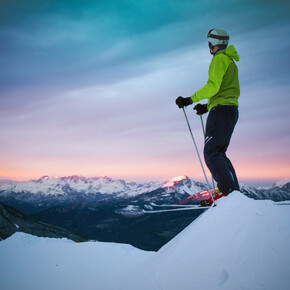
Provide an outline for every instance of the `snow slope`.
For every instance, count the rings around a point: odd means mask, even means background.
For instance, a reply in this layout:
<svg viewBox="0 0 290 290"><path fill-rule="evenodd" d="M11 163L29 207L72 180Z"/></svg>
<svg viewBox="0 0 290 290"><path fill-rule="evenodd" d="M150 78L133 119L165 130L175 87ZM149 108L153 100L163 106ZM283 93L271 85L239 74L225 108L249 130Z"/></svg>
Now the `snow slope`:
<svg viewBox="0 0 290 290"><path fill-rule="evenodd" d="M233 192L226 198L219 199L217 206L208 210L177 236L156 253L139 250L127 245L93 242L79 244L63 240L38 238L19 233L0 243L0 277L1 289L68 289L151 290L160 289L169 290L246 289L273 289L288 290L290 285L290 205L276 205L270 200L252 200L237 192Z"/></svg>
<svg viewBox="0 0 290 290"><path fill-rule="evenodd" d="M218 206L207 211L196 220L181 233L162 248L150 262L150 270L144 275L156 277L154 287L149 283L138 289L163 289L169 290L180 289L283 289L290 289L290 279L289 275L290 267L290 206L284 205L274 205L272 201L251 200L238 192L232 192L229 197L218 200Z"/></svg>
<svg viewBox="0 0 290 290"><path fill-rule="evenodd" d="M64 290L69 289L100 289L104 290L119 289L119 282L122 276L131 272L135 266L150 258L154 252L148 252L137 249L129 245L109 243L94 242L76 243L66 239L59 239L39 238L23 233L17 233L8 239L0 242L0 290L56 290L60 289Z"/></svg>

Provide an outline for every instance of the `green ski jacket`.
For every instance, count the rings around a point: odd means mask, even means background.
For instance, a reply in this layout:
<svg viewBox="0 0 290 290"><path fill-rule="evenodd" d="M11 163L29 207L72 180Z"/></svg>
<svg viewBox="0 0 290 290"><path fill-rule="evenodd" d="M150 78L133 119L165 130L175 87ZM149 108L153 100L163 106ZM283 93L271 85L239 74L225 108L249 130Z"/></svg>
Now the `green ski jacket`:
<svg viewBox="0 0 290 290"><path fill-rule="evenodd" d="M208 99L207 106L209 112L213 107L219 105L234 105L238 107L238 99L240 94L240 90L238 76L238 69L234 61L239 61L239 56L236 50L233 45L231 45L225 49L218 51L213 57L209 67L208 80L205 86L190 96L193 102L197 102L204 99Z"/></svg>

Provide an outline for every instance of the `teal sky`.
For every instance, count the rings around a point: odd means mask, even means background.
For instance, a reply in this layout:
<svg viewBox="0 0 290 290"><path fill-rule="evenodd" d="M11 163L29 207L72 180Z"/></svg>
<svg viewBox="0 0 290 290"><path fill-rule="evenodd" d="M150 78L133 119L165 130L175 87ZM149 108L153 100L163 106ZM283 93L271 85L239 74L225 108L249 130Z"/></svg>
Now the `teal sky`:
<svg viewBox="0 0 290 290"><path fill-rule="evenodd" d="M0 178L25 179L38 177L42 175L60 175L79 174L90 176L106 175L137 180L166 178L178 175L187 175L193 178L203 179L182 112L175 105L175 98L180 95L187 96L192 94L206 83L208 66L211 59L208 49L206 35L210 28L223 28L230 34L230 43L235 46L241 58L239 65L241 91L240 102L240 117L229 151L241 180L274 180L289 177L290 161L289 108L289 56L290 42L288 37L290 25L289 17L290 5L288 1L160 1L23 1L5 0L1 2L0 21L0 118ZM202 151L202 137L199 119L187 108L195 135Z"/></svg>

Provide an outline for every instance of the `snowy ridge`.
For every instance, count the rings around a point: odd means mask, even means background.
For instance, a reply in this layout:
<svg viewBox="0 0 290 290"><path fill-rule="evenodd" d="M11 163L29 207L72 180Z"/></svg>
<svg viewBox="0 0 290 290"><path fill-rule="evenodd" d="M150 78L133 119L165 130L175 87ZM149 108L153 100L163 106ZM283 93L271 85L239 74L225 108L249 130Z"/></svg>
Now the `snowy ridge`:
<svg viewBox="0 0 290 290"><path fill-rule="evenodd" d="M290 180L289 178L285 178L285 179L275 182L272 186L262 187L260 187L258 188L262 190L265 189L268 190L266 189L277 188L281 188L289 184L290 184Z"/></svg>
<svg viewBox="0 0 290 290"><path fill-rule="evenodd" d="M217 206L209 209L178 235L157 252L146 252L127 245L95 242L88 242L79 244L64 240L38 238L19 233L0 243L0 249L1 285L6 289L89 289L118 290L122 289L131 290L155 290L164 289L168 290L217 289L229 290L236 289L273 290L273 289L288 290L290 283L289 271L290 261L290 206L278 206L268 200L256 200L250 199L237 192L233 192L228 197L217 200ZM34 279L30 279L29 273L34 273Z"/></svg>
<svg viewBox="0 0 290 290"><path fill-rule="evenodd" d="M33 180L26 182L20 182L16 184L13 183L9 184L6 183L0 184L0 191L3 191L5 195L9 195L9 193L25 193L47 195L66 195L70 192L75 192L87 195L92 193L107 194L117 194L120 196L136 196L147 192L151 192L160 188L163 188L166 192L170 193L177 190L178 192L192 194L197 193L201 188L205 188L203 184L184 176L161 181L143 183L129 182L119 179L114 179L107 177L96 177L88 178L74 175L76 176L60 177L61 178L44 176L37 180Z"/></svg>
<svg viewBox="0 0 290 290"><path fill-rule="evenodd" d="M271 186L255 188L250 186L241 184L241 190L246 193L251 197L257 199L270 199L276 201L290 200L290 184L289 179L285 180L276 182L276 183Z"/></svg>
<svg viewBox="0 0 290 290"><path fill-rule="evenodd" d="M152 191L162 186L163 182L155 182L140 184L134 182L126 183L124 180L116 179L115 180L108 177L97 177L87 178L80 176L76 176L60 177L61 178L54 177L44 176L37 180L33 180L26 182L21 182L17 184L12 184L8 185L6 182L3 186L0 182L0 190L19 193L23 192L27 192L32 194L55 195L66 195L66 190L69 189L69 190L85 194L96 192L103 194L107 194L118 193L132 195L136 194L140 194L147 191Z"/></svg>
<svg viewBox="0 0 290 290"><path fill-rule="evenodd" d="M290 184L290 179L286 178L288 179L286 179L276 182L274 186L277 187L282 187L288 184L289 182Z"/></svg>
<svg viewBox="0 0 290 290"><path fill-rule="evenodd" d="M144 194L151 193L155 195L156 191L163 195L163 200L167 197L178 194L183 198L190 197L187 201L197 202L200 200L208 198L207 186L203 183L185 176L180 176L166 180L151 182L140 183L134 182L129 182L119 179L114 179L107 177L96 177L86 178L82 176L73 175L65 177L54 177L44 176L37 180L33 180L26 182L14 182L8 183L6 182L0 183L0 198L12 196L17 199L29 202L45 198L50 198L66 200L80 198L89 199L93 198L97 199L108 198L125 198L138 197ZM281 201L290 199L290 183L288 178L277 183L270 187L256 188L246 185L241 185L241 189L251 197L258 199L271 199L275 201Z"/></svg>

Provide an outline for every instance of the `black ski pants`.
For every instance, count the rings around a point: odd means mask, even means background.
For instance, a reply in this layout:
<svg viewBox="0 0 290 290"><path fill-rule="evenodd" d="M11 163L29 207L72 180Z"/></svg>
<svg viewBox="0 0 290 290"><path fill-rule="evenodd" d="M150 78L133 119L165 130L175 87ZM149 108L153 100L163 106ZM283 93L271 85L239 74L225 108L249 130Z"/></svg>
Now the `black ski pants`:
<svg viewBox="0 0 290 290"><path fill-rule="evenodd" d="M234 190L239 190L239 183L233 166L226 154L234 128L237 122L239 113L237 106L229 106L219 105L211 109L207 119L206 128L206 133L204 149L204 155L205 161L220 191L225 194L228 194Z"/></svg>

